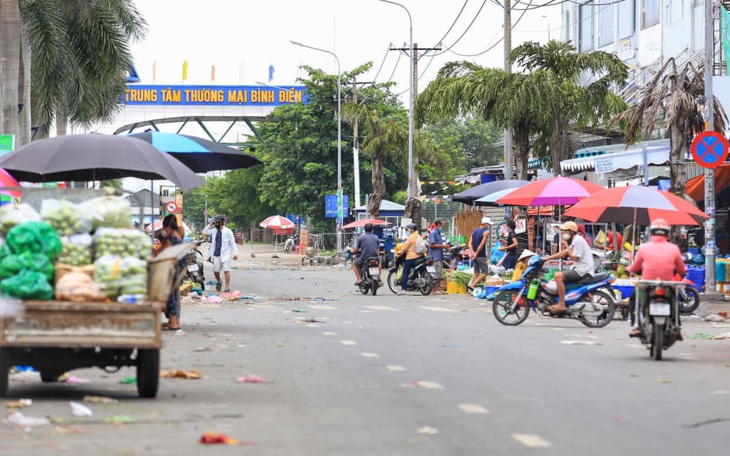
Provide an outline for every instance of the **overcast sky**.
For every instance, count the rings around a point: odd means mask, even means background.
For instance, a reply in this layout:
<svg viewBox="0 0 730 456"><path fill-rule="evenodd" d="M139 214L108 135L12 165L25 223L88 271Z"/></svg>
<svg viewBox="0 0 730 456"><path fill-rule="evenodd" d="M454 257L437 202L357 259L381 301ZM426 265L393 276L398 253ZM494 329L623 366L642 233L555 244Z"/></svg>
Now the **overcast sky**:
<svg viewBox="0 0 730 456"><path fill-rule="evenodd" d="M146 40L133 45L135 64L144 84L153 84L153 66L156 61L155 84L182 84L182 64L185 59L190 63L187 84L211 84L211 65L216 67L216 84L228 85L268 83L269 65L274 66L273 85L296 84L296 78L305 75L299 66L308 64L336 75L337 68L334 58L327 54L291 45L291 40L334 52L339 57L343 73L372 60L374 68L363 80L383 82L392 80L398 83L397 93L408 89L409 61L405 54L388 50L389 46L408 47L409 35L408 16L403 8L377 0L205 0L136 0L137 7L148 22L149 30ZM420 47L437 47L441 41L442 51L432 51L419 59L419 93L434 78L439 68L448 61L469 60L484 66L503 67L503 8L492 0L401 0L402 4L409 9L413 23L413 41ZM513 11L513 47L524 41L547 42L549 27L552 38L560 38L560 6L538 7L550 0L535 0L531 3L518 3Z"/></svg>

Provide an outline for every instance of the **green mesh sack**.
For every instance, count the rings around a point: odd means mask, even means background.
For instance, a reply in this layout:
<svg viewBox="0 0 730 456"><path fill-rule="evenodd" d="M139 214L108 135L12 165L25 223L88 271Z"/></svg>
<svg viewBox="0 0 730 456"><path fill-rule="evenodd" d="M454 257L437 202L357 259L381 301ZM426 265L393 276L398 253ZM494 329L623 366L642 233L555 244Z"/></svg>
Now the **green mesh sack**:
<svg viewBox="0 0 730 456"><path fill-rule="evenodd" d="M6 279L0 281L0 290L3 294L23 299L49 300L53 299L54 293L53 288L43 274L35 271L23 270L18 274Z"/></svg>
<svg viewBox="0 0 730 456"><path fill-rule="evenodd" d="M10 230L7 236L6 243L12 252L17 254L25 252L38 253L44 254L51 260L55 259L62 249L62 243L57 233L51 226L44 222L34 221L21 224L15 227Z"/></svg>

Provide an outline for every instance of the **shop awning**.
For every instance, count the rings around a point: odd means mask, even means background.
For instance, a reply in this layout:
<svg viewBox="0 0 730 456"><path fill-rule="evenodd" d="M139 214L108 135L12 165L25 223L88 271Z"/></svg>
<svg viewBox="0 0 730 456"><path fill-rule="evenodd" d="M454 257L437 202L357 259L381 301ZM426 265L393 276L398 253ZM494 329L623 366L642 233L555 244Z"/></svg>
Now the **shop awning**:
<svg viewBox="0 0 730 456"><path fill-rule="evenodd" d="M697 202L704 202L705 192L704 186L705 178L704 173L689 180L685 184L685 193ZM730 165L720 165L714 169L715 187L715 193L716 195L723 190L730 187Z"/></svg>
<svg viewBox="0 0 730 456"><path fill-rule="evenodd" d="M621 169L629 169L644 164L644 152L646 152L646 160L648 164L658 165L666 163L669 159L670 140L661 140L649 141L632 145L628 147L621 145L602 146L578 150L576 154L579 158L561 161L561 170L571 172L593 170L597 173L609 173Z"/></svg>

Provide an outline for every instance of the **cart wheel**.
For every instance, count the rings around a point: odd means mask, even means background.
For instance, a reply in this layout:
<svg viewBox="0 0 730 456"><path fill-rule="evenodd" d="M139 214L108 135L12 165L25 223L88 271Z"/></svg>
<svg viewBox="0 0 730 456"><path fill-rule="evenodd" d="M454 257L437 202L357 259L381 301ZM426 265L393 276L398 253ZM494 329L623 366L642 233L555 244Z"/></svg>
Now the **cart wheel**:
<svg viewBox="0 0 730 456"><path fill-rule="evenodd" d="M138 395L143 398L155 398L158 392L160 364L160 354L159 349L139 349L137 356L137 385Z"/></svg>
<svg viewBox="0 0 730 456"><path fill-rule="evenodd" d="M9 349L4 348L0 348L0 397L4 397L7 395L9 382L9 373L11 366L10 353Z"/></svg>

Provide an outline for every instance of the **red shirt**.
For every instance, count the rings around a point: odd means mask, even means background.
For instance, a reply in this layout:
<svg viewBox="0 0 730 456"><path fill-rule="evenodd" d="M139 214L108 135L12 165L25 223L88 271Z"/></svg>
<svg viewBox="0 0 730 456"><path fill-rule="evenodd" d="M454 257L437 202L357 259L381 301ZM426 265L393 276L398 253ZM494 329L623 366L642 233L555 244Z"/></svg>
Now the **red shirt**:
<svg viewBox="0 0 730 456"><path fill-rule="evenodd" d="M633 273L641 273L643 280L652 280L673 281L676 273L682 275L686 274L686 267L682 259L680 250L676 245L669 242L665 236L651 236L651 242L642 245L638 252L636 259L626 270Z"/></svg>

